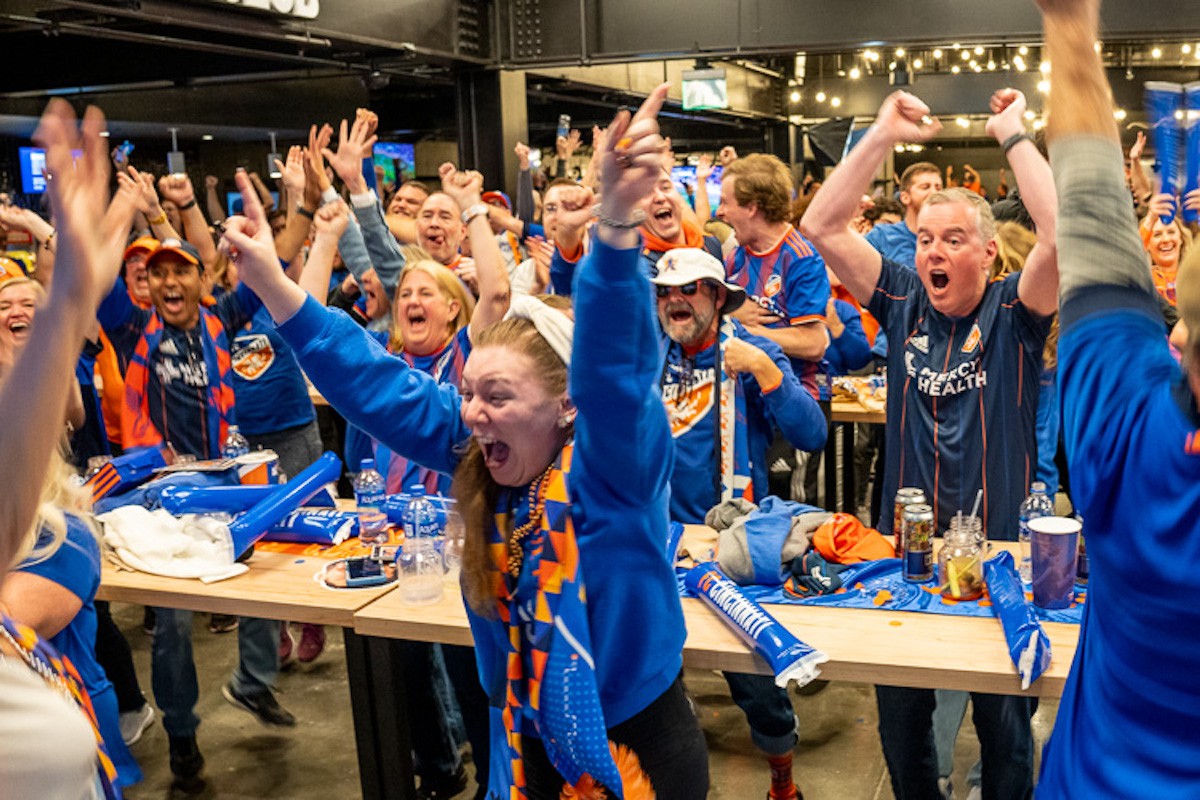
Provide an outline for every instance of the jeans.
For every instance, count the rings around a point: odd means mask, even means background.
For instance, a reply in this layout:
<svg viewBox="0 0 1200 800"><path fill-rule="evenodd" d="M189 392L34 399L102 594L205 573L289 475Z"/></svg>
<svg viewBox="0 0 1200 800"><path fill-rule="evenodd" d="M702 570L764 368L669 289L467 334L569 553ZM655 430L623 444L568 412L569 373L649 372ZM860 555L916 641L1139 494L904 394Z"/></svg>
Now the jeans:
<svg viewBox="0 0 1200 800"><path fill-rule="evenodd" d="M163 715L163 727L171 737L193 737L199 721L194 709L199 696L199 690L192 648L192 612L173 609L157 608L155 632L152 649L152 687L156 702ZM270 690L278 673L278 643L280 635L279 621L241 617L238 629L239 661L230 681L231 688L239 694L253 694Z"/></svg>
<svg viewBox="0 0 1200 800"><path fill-rule="evenodd" d="M940 800L941 796L937 786L938 772L932 720L936 697L933 690L902 687L876 686L881 741L896 800ZM1036 699L1016 696L995 695L972 692L973 718L980 743L983 766L982 787L984 800L1024 800L1033 796L1033 742L1030 719L1036 708Z"/></svg>
<svg viewBox="0 0 1200 800"><path fill-rule="evenodd" d="M664 693L633 717L609 729L608 734L610 741L626 746L638 757L642 769L650 779L658 800L702 800L707 797L709 785L708 760L705 740L679 678ZM549 760L541 740L531 736L522 736L522 750L528 800L558 800L564 782Z"/></svg>
<svg viewBox="0 0 1200 800"><path fill-rule="evenodd" d="M729 687L733 700L745 714L750 727L752 740L757 747L769 755L777 755L790 752L799 740L796 730L797 722L791 701L786 689L778 687L771 676L724 672L723 675Z"/></svg>
<svg viewBox="0 0 1200 800"><path fill-rule="evenodd" d="M936 706L933 716L933 727L938 766L939 777L949 777L953 771L955 742L964 717L969 696L967 692L935 689Z"/></svg>

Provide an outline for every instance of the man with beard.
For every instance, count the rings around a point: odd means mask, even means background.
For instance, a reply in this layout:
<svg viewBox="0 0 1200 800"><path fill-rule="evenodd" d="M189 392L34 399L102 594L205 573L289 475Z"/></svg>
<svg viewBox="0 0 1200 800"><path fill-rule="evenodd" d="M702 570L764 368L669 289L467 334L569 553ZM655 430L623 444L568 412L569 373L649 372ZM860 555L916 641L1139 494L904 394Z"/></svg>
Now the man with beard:
<svg viewBox="0 0 1200 800"><path fill-rule="evenodd" d="M724 267L718 259L699 248L677 248L660 255L654 279L658 319L665 335L661 383L663 400L675 443L675 458L671 481L671 519L685 523L702 523L708 510L723 501L740 497L754 501L767 487L766 452L776 424L795 448L818 451L825 444L826 420L816 401L802 388L781 348L769 339L751 334L729 315L746 300L745 290L724 278ZM771 768L771 800L796 799L799 795L792 778L793 749L797 741L796 719L787 690L777 687L769 676L724 673L734 700L747 716L753 741L766 754Z"/></svg>

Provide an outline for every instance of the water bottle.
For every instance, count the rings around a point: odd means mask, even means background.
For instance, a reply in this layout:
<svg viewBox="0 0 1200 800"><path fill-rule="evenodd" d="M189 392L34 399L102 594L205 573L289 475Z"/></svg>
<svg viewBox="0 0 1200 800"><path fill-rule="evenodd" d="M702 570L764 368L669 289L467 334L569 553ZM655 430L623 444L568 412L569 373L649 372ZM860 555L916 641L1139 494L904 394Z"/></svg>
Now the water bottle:
<svg viewBox="0 0 1200 800"><path fill-rule="evenodd" d="M441 554L437 552L437 541L441 534L437 510L427 497L423 486L415 485L409 489L410 499L404 514L404 542L397 556L397 578L402 600L410 604L421 605L434 603L442 598L443 590L442 576L444 571Z"/></svg>
<svg viewBox="0 0 1200 800"><path fill-rule="evenodd" d="M236 458L240 456L248 454L250 451L249 441L241 434L237 425L230 425L228 428L228 435L224 442L222 449L222 456L225 458Z"/></svg>
<svg viewBox="0 0 1200 800"><path fill-rule="evenodd" d="M1054 512L1053 502L1049 496L1046 485L1039 481L1032 484L1030 494L1022 503L1019 509L1019 526L1018 537L1021 554L1019 573L1022 581L1029 584L1032 580L1032 561L1030 533L1028 523L1032 519L1045 516L1052 516Z"/></svg>
<svg viewBox="0 0 1200 800"><path fill-rule="evenodd" d="M462 519L456 508L456 501L447 498L444 502L445 510L445 527L443 533L444 538L442 552L445 571L450 572L461 569L463 550L465 539L465 527Z"/></svg>
<svg viewBox="0 0 1200 800"><path fill-rule="evenodd" d="M381 507L386 493L384 478L376 471L374 459L366 458L361 461L360 471L353 482L359 522L359 536L361 544L366 545L386 544L388 540L388 519Z"/></svg>

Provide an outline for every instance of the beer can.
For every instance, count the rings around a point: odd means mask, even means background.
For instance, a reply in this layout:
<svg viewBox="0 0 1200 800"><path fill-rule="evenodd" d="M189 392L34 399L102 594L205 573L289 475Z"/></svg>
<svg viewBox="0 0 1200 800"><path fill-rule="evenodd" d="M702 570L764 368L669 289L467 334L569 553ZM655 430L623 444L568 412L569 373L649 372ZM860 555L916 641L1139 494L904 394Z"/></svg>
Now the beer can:
<svg viewBox="0 0 1200 800"><path fill-rule="evenodd" d="M896 492L894 503L894 520L893 525L894 547L897 557L901 556L903 548L903 512L905 507L909 505L922 504L926 502L925 494L922 489L915 487L903 487Z"/></svg>
<svg viewBox="0 0 1200 800"><path fill-rule="evenodd" d="M934 529L932 508L926 504L908 505L903 512L903 543L902 566L904 580L911 582L925 582L932 578L932 557Z"/></svg>

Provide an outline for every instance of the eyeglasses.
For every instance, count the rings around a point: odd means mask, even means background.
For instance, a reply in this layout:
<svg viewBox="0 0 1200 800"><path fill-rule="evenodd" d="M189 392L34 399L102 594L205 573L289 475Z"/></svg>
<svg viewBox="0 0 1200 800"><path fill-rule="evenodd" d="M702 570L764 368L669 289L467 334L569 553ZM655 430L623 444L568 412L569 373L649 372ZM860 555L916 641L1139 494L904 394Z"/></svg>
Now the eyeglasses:
<svg viewBox="0 0 1200 800"><path fill-rule="evenodd" d="M658 284L655 285L656 296L661 298L669 295L672 289L678 289L680 293L686 296L693 296L698 292L699 288L703 281L699 280L677 286L673 286Z"/></svg>

